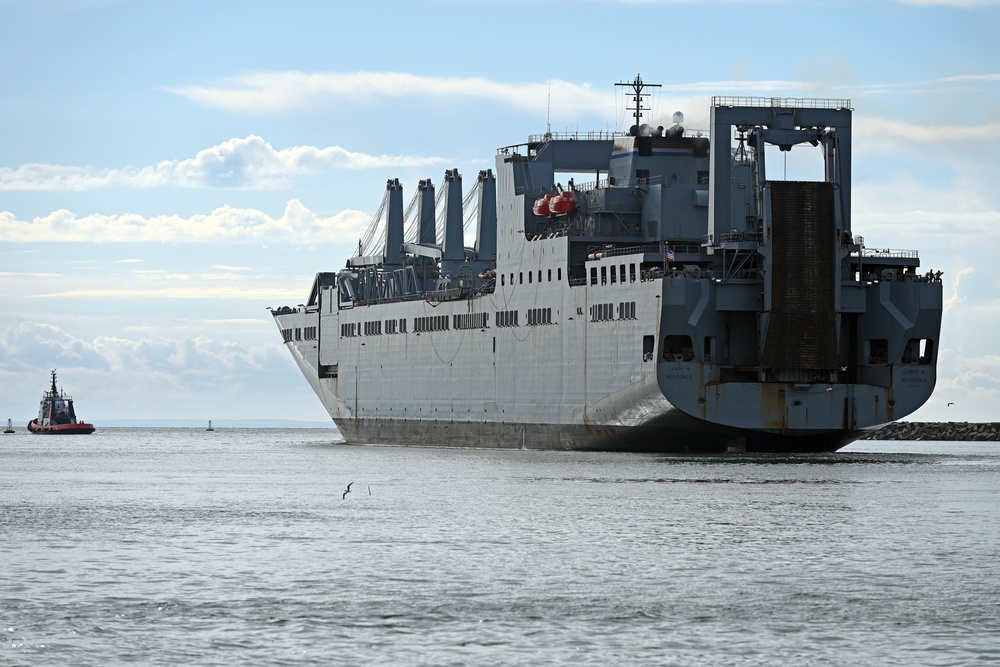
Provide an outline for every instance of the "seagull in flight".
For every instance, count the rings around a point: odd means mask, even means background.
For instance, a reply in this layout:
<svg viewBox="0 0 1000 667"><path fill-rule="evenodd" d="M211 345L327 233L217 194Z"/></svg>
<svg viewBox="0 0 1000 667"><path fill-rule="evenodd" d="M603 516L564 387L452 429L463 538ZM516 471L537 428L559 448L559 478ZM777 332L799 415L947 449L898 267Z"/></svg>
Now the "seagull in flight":
<svg viewBox="0 0 1000 667"><path fill-rule="evenodd" d="M350 493L353 482L352 482L348 484L347 488L343 494L342 496L342 500L345 499L347 494Z"/></svg>
<svg viewBox="0 0 1000 667"><path fill-rule="evenodd" d="M947 406L951 406L954 405L954 402L949 402L948 401Z"/></svg>

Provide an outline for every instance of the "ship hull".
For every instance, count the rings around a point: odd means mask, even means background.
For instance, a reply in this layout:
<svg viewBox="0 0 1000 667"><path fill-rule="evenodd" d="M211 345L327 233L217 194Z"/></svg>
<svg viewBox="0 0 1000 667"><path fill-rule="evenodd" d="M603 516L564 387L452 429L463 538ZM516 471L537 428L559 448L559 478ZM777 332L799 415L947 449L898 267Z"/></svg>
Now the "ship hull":
<svg viewBox="0 0 1000 667"><path fill-rule="evenodd" d="M93 433L96 429L94 425L86 423L66 424L50 426L43 426L38 424L36 420L32 420L27 426L28 430L33 434L52 435L72 435L89 434Z"/></svg>
<svg viewBox="0 0 1000 667"><path fill-rule="evenodd" d="M358 252L340 271L317 274L305 304L271 310L286 346L348 443L645 452L831 452L857 439L867 430L906 416L925 403L934 389L942 307L941 272L920 272L917 252L868 248L850 225L851 109L849 100L712 99L710 136L637 124L626 136L545 134L497 151L496 170L479 173L476 247L462 247L472 199L463 196L458 170L447 170L440 197L429 180L420 181L412 205L406 208L399 180L387 181L385 200ZM792 181L767 178L764 146L815 146L823 152L823 181ZM562 185L563 174L597 174L593 183ZM371 243L383 221L385 244ZM631 85L638 101L643 85L639 77ZM736 133L741 143L735 153L730 139Z"/></svg>
<svg viewBox="0 0 1000 667"><path fill-rule="evenodd" d="M424 419L365 416L373 410L367 403L378 395L391 395L392 380L382 386L370 388L368 401L357 400L358 376L344 370L338 378L320 378L309 345L288 344L299 369L331 417L347 444L371 445L578 451L600 451L673 454L714 454L730 452L789 453L833 452L863 436L866 430L836 428L809 431L781 430L765 431L720 425L690 415L674 406L659 392L657 383L651 381L618 399L566 406L565 412L582 415L603 415L603 423L594 419L557 423L525 420L457 419L451 417ZM422 406L411 405L406 409L453 413L466 411L465 403L453 403L434 398ZM514 393L498 411L495 396L475 410L488 417L488 412L518 414ZM391 401L390 409L401 411L408 401ZM411 369L425 355L406 360ZM389 378L400 375L401 369L397 368L387 374ZM580 374L573 380L582 384L585 378ZM386 351L381 356L388 358L397 355Z"/></svg>
<svg viewBox="0 0 1000 667"><path fill-rule="evenodd" d="M641 426L588 426L584 425L434 421L408 421L385 419L364 419L335 422L347 443L361 445L425 446L494 449L589 451L677 454L713 454L739 452L778 453L811 453L834 452L862 436L864 431L835 431L805 436L746 432L722 429L680 415L675 419L656 420Z"/></svg>

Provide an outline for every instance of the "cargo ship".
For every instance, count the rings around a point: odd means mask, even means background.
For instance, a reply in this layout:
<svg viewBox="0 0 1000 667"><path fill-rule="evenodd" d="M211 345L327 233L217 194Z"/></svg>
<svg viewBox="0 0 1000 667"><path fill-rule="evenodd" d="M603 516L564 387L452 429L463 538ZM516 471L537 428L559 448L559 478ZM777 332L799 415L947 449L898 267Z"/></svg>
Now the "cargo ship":
<svg viewBox="0 0 1000 667"><path fill-rule="evenodd" d="M373 444L662 452L833 452L877 427L913 413L933 392L942 312L941 272L921 271L917 251L869 247L851 224L852 105L848 99L712 97L708 130L687 130L680 112L667 127L642 122L651 85L637 78L622 84L631 98L634 123L627 132L547 132L497 150L494 169L482 170L466 195L458 169L446 170L439 193L431 180L421 180L406 207L400 181L389 179L382 204L345 268L317 273L303 305L269 308L288 350L348 443ZM813 181L787 180L765 159L767 146L822 152L822 177ZM475 243L466 246L465 229L475 225Z"/></svg>
<svg viewBox="0 0 1000 667"><path fill-rule="evenodd" d="M30 421L27 426L30 433L37 434L92 434L95 430L94 425L79 420L75 412L73 398L58 389L57 384L56 370L54 368L51 372L51 386L49 390L44 392L40 403L38 417Z"/></svg>

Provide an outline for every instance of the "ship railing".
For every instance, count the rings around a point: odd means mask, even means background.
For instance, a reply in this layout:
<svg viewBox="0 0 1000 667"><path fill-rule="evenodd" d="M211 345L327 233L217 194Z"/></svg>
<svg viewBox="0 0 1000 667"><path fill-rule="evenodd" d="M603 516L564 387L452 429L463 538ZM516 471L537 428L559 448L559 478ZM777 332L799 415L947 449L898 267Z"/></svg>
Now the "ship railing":
<svg viewBox="0 0 1000 667"><path fill-rule="evenodd" d="M436 302L456 300L464 296L468 296L468 291L459 287L436 290L432 290L424 292L424 298L429 302Z"/></svg>
<svg viewBox="0 0 1000 667"><path fill-rule="evenodd" d="M593 181L582 183L578 183L574 182L573 186L573 190L578 193L583 192L587 192L595 190L606 189L610 187L608 179L603 179L599 181Z"/></svg>
<svg viewBox="0 0 1000 667"><path fill-rule="evenodd" d="M851 255L856 257L858 256L868 258L907 258L911 259L918 258L918 251L914 250L893 249L885 248L887 249L867 248L861 248L860 252L852 252Z"/></svg>
<svg viewBox="0 0 1000 667"><path fill-rule="evenodd" d="M640 245L635 246L621 247L613 247L609 248L602 246L598 246L592 249L592 252L600 252L602 257L610 257L637 254L643 253L649 251L650 249ZM655 247L652 251L656 251Z"/></svg>
<svg viewBox="0 0 1000 667"><path fill-rule="evenodd" d="M584 132L547 132L543 134L528 135L528 143L541 143L558 140L578 140L576 141L590 140L605 141L627 136L627 133L618 131L588 131Z"/></svg>
<svg viewBox="0 0 1000 667"><path fill-rule="evenodd" d="M752 242L759 244L763 242L763 235L762 231L740 231L732 228L732 230L714 235L709 234L702 237L702 245L707 246L717 245L723 243Z"/></svg>
<svg viewBox="0 0 1000 667"><path fill-rule="evenodd" d="M588 254L599 252L601 258L648 253L661 253L665 258L669 250L678 255L703 255L708 252L702 245L693 243L675 243L667 241L660 241L654 243L617 247L608 247L604 245L595 245L588 248Z"/></svg>
<svg viewBox="0 0 1000 667"><path fill-rule="evenodd" d="M800 109L852 109L850 99L795 98L728 96L712 96L712 107L762 107Z"/></svg>
<svg viewBox="0 0 1000 667"><path fill-rule="evenodd" d="M550 132L529 135L527 143L515 144L497 148L497 154L506 155L512 155L521 154L522 149L526 153L533 153L537 151L537 146L546 144L552 141L610 141L631 136L630 132L616 131L577 131L575 132ZM705 138L710 137L710 131L703 129L684 129L683 136L687 138Z"/></svg>
<svg viewBox="0 0 1000 667"><path fill-rule="evenodd" d="M669 249L680 255L707 255L707 249L700 244L684 243L671 243L667 241L661 241L661 251L666 256Z"/></svg>
<svg viewBox="0 0 1000 667"><path fill-rule="evenodd" d="M380 304L395 303L419 300L424 297L424 293L409 293L407 294L384 297L378 296L341 301L339 307L344 308L367 306Z"/></svg>

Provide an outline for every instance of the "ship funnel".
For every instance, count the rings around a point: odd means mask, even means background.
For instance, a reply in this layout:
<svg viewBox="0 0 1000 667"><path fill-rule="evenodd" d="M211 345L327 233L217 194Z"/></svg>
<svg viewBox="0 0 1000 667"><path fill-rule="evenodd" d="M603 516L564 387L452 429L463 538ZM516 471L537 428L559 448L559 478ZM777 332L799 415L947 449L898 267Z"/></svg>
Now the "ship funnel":
<svg viewBox="0 0 1000 667"><path fill-rule="evenodd" d="M402 188L398 179L388 179L387 184L387 192L388 204L386 218L386 239L383 251L385 259L384 264L388 266L403 266L403 255L401 250L404 240L404 216L402 192Z"/></svg>
<svg viewBox="0 0 1000 667"><path fill-rule="evenodd" d="M496 180L491 170L480 171L478 178L480 184L476 246L475 247L477 259L482 260L494 260L497 250L497 221L496 198Z"/></svg>
<svg viewBox="0 0 1000 667"><path fill-rule="evenodd" d="M444 180L445 220L445 230L442 242L442 260L452 262L462 262L464 258L464 248L462 179L458 169L446 171Z"/></svg>
<svg viewBox="0 0 1000 667"><path fill-rule="evenodd" d="M418 244L430 246L436 244L435 211L435 189L431 179L425 179L418 182L419 203L418 216Z"/></svg>

